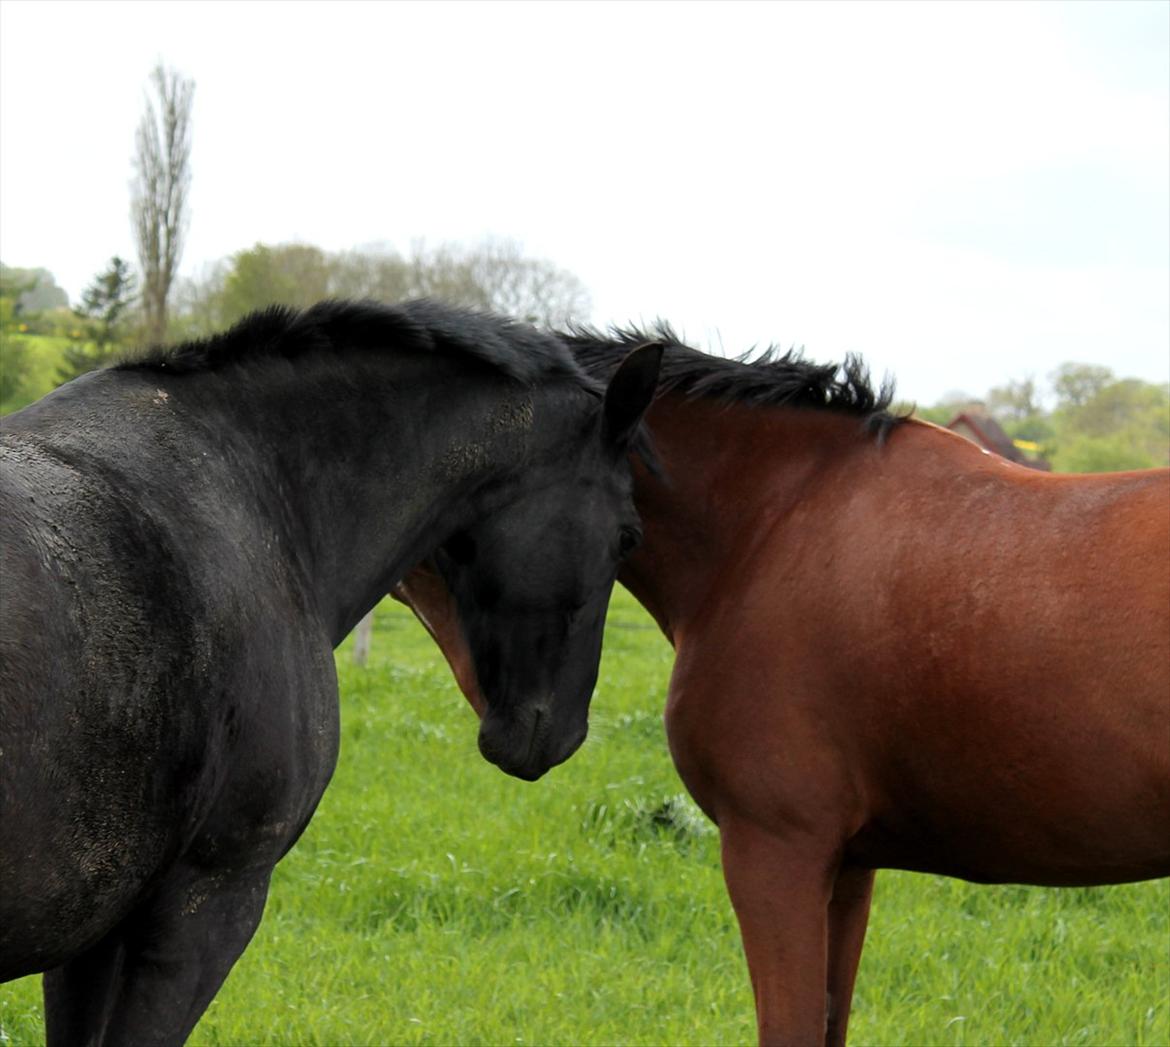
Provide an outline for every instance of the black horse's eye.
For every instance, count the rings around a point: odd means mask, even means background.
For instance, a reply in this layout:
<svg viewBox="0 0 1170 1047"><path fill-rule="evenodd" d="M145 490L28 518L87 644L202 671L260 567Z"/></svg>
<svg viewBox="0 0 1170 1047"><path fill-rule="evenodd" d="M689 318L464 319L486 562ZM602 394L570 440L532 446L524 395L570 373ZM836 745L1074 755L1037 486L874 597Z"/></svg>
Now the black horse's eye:
<svg viewBox="0 0 1170 1047"><path fill-rule="evenodd" d="M622 557L628 556L640 543L642 536L640 532L637 528L630 526L626 526L621 528L619 536L619 550Z"/></svg>
<svg viewBox="0 0 1170 1047"><path fill-rule="evenodd" d="M443 548L449 557L457 564L465 566L471 563L475 557L476 548L474 539L465 532L458 532L449 539Z"/></svg>

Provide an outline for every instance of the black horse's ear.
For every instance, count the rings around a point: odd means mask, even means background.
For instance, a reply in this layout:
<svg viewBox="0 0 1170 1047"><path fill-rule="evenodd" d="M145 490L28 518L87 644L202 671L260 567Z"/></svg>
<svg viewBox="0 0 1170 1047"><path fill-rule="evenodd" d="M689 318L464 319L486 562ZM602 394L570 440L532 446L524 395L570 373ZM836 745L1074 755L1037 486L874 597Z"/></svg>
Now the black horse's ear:
<svg viewBox="0 0 1170 1047"><path fill-rule="evenodd" d="M633 349L621 363L606 389L604 403L604 437L611 446L623 450L627 447L656 390L664 347L663 343L647 343Z"/></svg>

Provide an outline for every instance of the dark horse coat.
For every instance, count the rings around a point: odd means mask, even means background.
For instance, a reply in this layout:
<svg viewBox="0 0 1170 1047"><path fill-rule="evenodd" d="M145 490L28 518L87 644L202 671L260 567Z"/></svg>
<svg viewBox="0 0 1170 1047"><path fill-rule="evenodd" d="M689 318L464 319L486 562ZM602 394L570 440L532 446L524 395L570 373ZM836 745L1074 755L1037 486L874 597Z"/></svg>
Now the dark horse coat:
<svg viewBox="0 0 1170 1047"><path fill-rule="evenodd" d="M597 666L605 605L634 517L625 451L656 379L658 352L646 351L606 390L584 376L560 341L508 322L423 302L392 308L329 302L301 314L278 309L249 318L224 336L157 352L141 362L86 375L3 422L0 453L0 981L44 969L48 1034L57 1043L179 1042L187 1036L259 923L273 866L304 830L333 771L338 748L338 707L332 648L412 564L433 553L460 597L480 672L495 684L480 740L486 754L513 773L534 778L579 745Z"/></svg>

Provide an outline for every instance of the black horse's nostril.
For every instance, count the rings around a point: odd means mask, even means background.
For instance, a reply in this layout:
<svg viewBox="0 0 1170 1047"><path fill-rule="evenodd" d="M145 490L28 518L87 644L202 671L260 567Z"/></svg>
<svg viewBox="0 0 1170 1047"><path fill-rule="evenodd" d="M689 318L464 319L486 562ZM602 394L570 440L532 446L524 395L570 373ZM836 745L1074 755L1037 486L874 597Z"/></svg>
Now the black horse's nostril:
<svg viewBox="0 0 1170 1047"><path fill-rule="evenodd" d="M534 757L538 750L541 737L541 723L548 720L549 709L547 705L538 704L533 707L532 714L532 722L528 746L524 761L526 765L531 765Z"/></svg>

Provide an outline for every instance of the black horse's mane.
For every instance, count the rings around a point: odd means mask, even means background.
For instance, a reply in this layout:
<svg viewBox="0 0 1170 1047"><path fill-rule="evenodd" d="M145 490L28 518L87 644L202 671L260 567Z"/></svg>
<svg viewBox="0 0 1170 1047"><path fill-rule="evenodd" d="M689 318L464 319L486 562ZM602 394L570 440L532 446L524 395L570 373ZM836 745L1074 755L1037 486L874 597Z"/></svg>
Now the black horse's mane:
<svg viewBox="0 0 1170 1047"><path fill-rule="evenodd" d="M848 354L843 364L819 364L806 360L799 350L780 351L776 346L735 358L712 357L685 344L667 322L659 321L648 329L614 327L607 333L577 325L562 335L587 373L603 380L633 347L653 341L665 345L659 381L659 395L670 392L753 406L793 406L825 409L859 416L869 430L882 437L904 417L889 410L894 398L894 383L888 379L875 389L862 358Z"/></svg>
<svg viewBox="0 0 1170 1047"><path fill-rule="evenodd" d="M313 350L330 351L343 349L400 350L460 355L482 362L527 385L544 378L565 377L596 393L601 387L584 372L560 337L505 318L422 298L392 306L369 301L327 300L304 310L275 306L250 314L224 332L209 337L151 349L144 354L115 365L118 369L185 373L214 370L231 363L275 356L291 358Z"/></svg>

